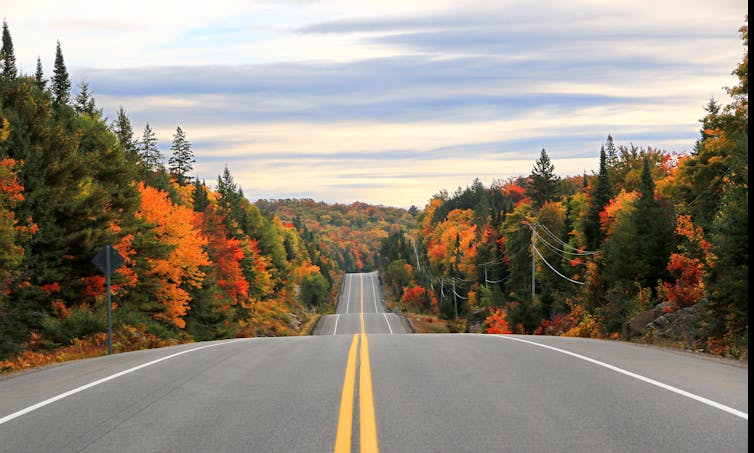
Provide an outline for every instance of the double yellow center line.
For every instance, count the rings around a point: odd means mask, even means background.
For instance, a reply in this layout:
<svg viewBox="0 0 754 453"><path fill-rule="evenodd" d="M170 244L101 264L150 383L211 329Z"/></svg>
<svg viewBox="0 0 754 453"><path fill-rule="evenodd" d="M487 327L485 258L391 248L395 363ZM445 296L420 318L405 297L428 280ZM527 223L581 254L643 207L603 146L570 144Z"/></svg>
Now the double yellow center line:
<svg viewBox="0 0 754 453"><path fill-rule="evenodd" d="M360 338L359 365L359 390L360 452L379 452L378 446L369 356L367 336L365 332L363 308L363 279L360 275L361 308L360 321L360 334L354 334L349 351L341 398L339 417L334 452L339 453L347 453L351 451L354 391L355 391L356 362L357 348Z"/></svg>

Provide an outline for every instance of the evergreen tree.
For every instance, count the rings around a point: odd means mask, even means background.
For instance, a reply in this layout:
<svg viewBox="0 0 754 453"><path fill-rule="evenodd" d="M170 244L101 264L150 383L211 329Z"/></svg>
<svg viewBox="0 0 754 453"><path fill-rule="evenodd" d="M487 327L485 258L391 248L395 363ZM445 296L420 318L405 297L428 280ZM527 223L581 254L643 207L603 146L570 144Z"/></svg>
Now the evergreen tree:
<svg viewBox="0 0 754 453"><path fill-rule="evenodd" d="M614 167L618 162L618 156L614 141L611 135L609 134L606 140L605 147L607 163L608 167Z"/></svg>
<svg viewBox="0 0 754 453"><path fill-rule="evenodd" d="M590 194L589 207L586 220L584 224L584 234L587 241L586 247L591 250L597 250L604 239L604 235L601 228L600 219L600 214L606 205L610 202L612 195L607 166L607 158L604 146L600 149L600 158L599 171L595 185Z"/></svg>
<svg viewBox="0 0 754 453"><path fill-rule="evenodd" d="M111 126L111 128L127 157L132 163L138 160L138 143L134 138L134 132L130 120L122 106L118 110L116 119Z"/></svg>
<svg viewBox="0 0 754 453"><path fill-rule="evenodd" d="M45 81L42 65L41 60L38 56L37 61L35 76L34 81L37 87L42 91L45 89L46 85L46 79Z"/></svg>
<svg viewBox="0 0 754 453"><path fill-rule="evenodd" d="M197 178L196 178L194 182L193 203L193 208L195 212L201 213L205 211L210 204L210 202L206 185Z"/></svg>
<svg viewBox="0 0 754 453"><path fill-rule="evenodd" d="M530 176L532 199L536 206L541 206L547 201L551 200L555 194L559 178L554 175L554 167L544 147L541 151L540 156L537 160Z"/></svg>
<svg viewBox="0 0 754 453"><path fill-rule="evenodd" d="M98 115L100 113L96 107L94 98L90 92L88 82L82 81L79 85L80 90L74 101L74 107L77 112L92 115Z"/></svg>
<svg viewBox="0 0 754 453"><path fill-rule="evenodd" d="M56 50L56 54L54 68L54 74L52 80L53 105L57 107L68 104L70 97L71 82L65 65L60 43L58 40Z"/></svg>
<svg viewBox="0 0 754 453"><path fill-rule="evenodd" d="M139 151L141 160L147 171L148 172L159 172L163 167L163 157L158 148L157 147L157 139L155 133L147 122L143 133Z"/></svg>
<svg viewBox="0 0 754 453"><path fill-rule="evenodd" d="M4 19L2 29L2 47L0 51L0 60L2 60L2 77L7 80L14 80L17 76L16 60L14 52L13 45L7 23Z"/></svg>
<svg viewBox="0 0 754 453"><path fill-rule="evenodd" d="M190 181L190 174L193 169L193 164L195 161L190 142L186 139L186 135L180 127L177 127L171 147L173 154L169 160L169 169L170 173L180 185L184 185Z"/></svg>

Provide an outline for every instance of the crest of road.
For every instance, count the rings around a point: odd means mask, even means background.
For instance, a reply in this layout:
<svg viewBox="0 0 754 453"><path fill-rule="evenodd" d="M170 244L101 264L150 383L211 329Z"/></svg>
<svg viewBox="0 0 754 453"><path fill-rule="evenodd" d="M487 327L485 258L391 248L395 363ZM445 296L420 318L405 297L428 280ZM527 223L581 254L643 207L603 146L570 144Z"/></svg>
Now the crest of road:
<svg viewBox="0 0 754 453"><path fill-rule="evenodd" d="M358 333L379 334L395 334L406 333L404 322L398 314L387 311L384 301L378 272L362 274L346 274L344 278L337 304L336 313L322 318L316 327L314 333L320 335L338 334L342 335ZM361 329L361 320L363 316L364 333Z"/></svg>

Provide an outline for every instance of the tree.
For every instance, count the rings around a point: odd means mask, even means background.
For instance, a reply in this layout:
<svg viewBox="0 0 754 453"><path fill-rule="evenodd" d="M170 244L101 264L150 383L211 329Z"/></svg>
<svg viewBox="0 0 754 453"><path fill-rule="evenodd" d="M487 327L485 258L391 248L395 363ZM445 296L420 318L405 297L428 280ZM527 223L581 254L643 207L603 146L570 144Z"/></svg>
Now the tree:
<svg viewBox="0 0 754 453"><path fill-rule="evenodd" d="M98 115L101 113L96 109L95 101L92 95L89 91L89 86L87 82L83 81L78 85L80 90L74 101L74 107L77 112L92 115Z"/></svg>
<svg viewBox="0 0 754 453"><path fill-rule="evenodd" d="M142 137L139 150L140 154L140 158L145 167L148 172L155 172L160 171L163 167L163 157L156 145L158 141L154 132L148 123L146 123Z"/></svg>
<svg viewBox="0 0 754 453"><path fill-rule="evenodd" d="M14 80L17 76L16 60L14 52L13 45L7 22L4 20L2 29L2 48L0 51L0 60L2 60L2 77L7 80Z"/></svg>
<svg viewBox="0 0 754 453"><path fill-rule="evenodd" d="M170 173L180 185L184 185L190 181L190 174L193 169L193 164L195 160L190 143L186 138L185 132L178 126L170 149L173 153L169 160L169 169Z"/></svg>
<svg viewBox="0 0 754 453"><path fill-rule="evenodd" d="M552 199L555 194L559 178L554 175L554 167L544 147L541 151L540 156L536 161L530 176L531 184L530 188L532 195L532 199L536 206L541 206L547 201Z"/></svg>
<svg viewBox="0 0 754 453"><path fill-rule="evenodd" d="M326 279L318 272L305 276L302 281L300 292L302 302L308 306L315 308L325 303L330 286Z"/></svg>
<svg viewBox="0 0 754 453"><path fill-rule="evenodd" d="M589 250L595 250L599 249L604 238L600 225L600 214L612 197L611 188L608 174L607 163L607 158L604 146L600 149L600 156L599 171L595 185L590 192L589 205L589 209L587 213L587 217L584 223L584 234L587 242L586 245Z"/></svg>
<svg viewBox="0 0 754 453"><path fill-rule="evenodd" d="M127 157L132 162L136 162L138 159L138 143L134 138L134 132L130 121L122 105L117 112L116 120L112 123L111 128Z"/></svg>
<svg viewBox="0 0 754 453"><path fill-rule="evenodd" d="M206 211L207 207L210 206L210 202L206 185L197 178L194 182L193 201L193 205L194 211L198 213L202 213Z"/></svg>
<svg viewBox="0 0 754 453"><path fill-rule="evenodd" d="M58 107L68 104L70 97L71 82L65 65L62 51L60 41L57 41L56 54L54 68L54 73L52 81L53 106Z"/></svg>
<svg viewBox="0 0 754 453"><path fill-rule="evenodd" d="M46 85L46 81L44 77L43 69L41 60L38 56L37 61L35 76L34 81L36 85L40 91L44 91Z"/></svg>

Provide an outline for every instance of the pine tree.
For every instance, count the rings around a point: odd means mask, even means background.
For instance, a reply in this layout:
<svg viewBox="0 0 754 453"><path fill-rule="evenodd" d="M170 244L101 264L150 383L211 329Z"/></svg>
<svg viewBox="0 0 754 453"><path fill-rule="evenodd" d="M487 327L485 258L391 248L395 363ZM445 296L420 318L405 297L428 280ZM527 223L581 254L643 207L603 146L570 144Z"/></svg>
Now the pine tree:
<svg viewBox="0 0 754 453"><path fill-rule="evenodd" d="M532 199L537 206L541 206L547 201L551 200L554 196L559 178L554 175L554 167L544 147L541 151L540 156L535 163L530 176L531 184Z"/></svg>
<svg viewBox="0 0 754 453"><path fill-rule="evenodd" d="M129 161L134 162L138 159L138 143L134 138L133 129L130 120L122 106L118 109L116 120L112 123L111 128L119 142Z"/></svg>
<svg viewBox="0 0 754 453"><path fill-rule="evenodd" d="M140 158L145 167L148 172L157 172L163 168L163 157L157 147L157 139L148 122L145 127L140 145Z"/></svg>
<svg viewBox="0 0 754 453"><path fill-rule="evenodd" d="M57 42L56 55L54 69L54 74L52 79L52 83L53 105L57 107L68 104L70 97L71 82L65 65L60 42Z"/></svg>
<svg viewBox="0 0 754 453"><path fill-rule="evenodd" d="M16 60L14 52L13 45L7 23L4 19L3 23L2 38L2 48L0 51L0 60L2 60L2 77L7 80L14 80L17 76Z"/></svg>
<svg viewBox="0 0 754 453"><path fill-rule="evenodd" d="M34 81L37 87L42 91L46 88L46 81L44 77L43 69L41 60L38 56L37 61L35 76Z"/></svg>
<svg viewBox="0 0 754 453"><path fill-rule="evenodd" d="M190 174L193 169L193 164L195 161L190 142L186 139L186 135L180 127L177 127L171 147L173 154L169 160L169 169L170 173L180 185L184 185L190 181Z"/></svg>
<svg viewBox="0 0 754 453"><path fill-rule="evenodd" d="M600 151L600 158L599 171L595 185L590 193L589 210L587 214L587 218L584 224L584 232L588 249L592 250L596 250L600 247L604 237L600 223L600 214L606 205L610 202L612 195L607 166L607 158L604 145Z"/></svg>
<svg viewBox="0 0 754 453"><path fill-rule="evenodd" d="M95 101L89 90L89 86L87 82L83 81L79 84L80 93L76 97L74 103L74 107L77 112L92 115L99 115L100 111L96 108Z"/></svg>

